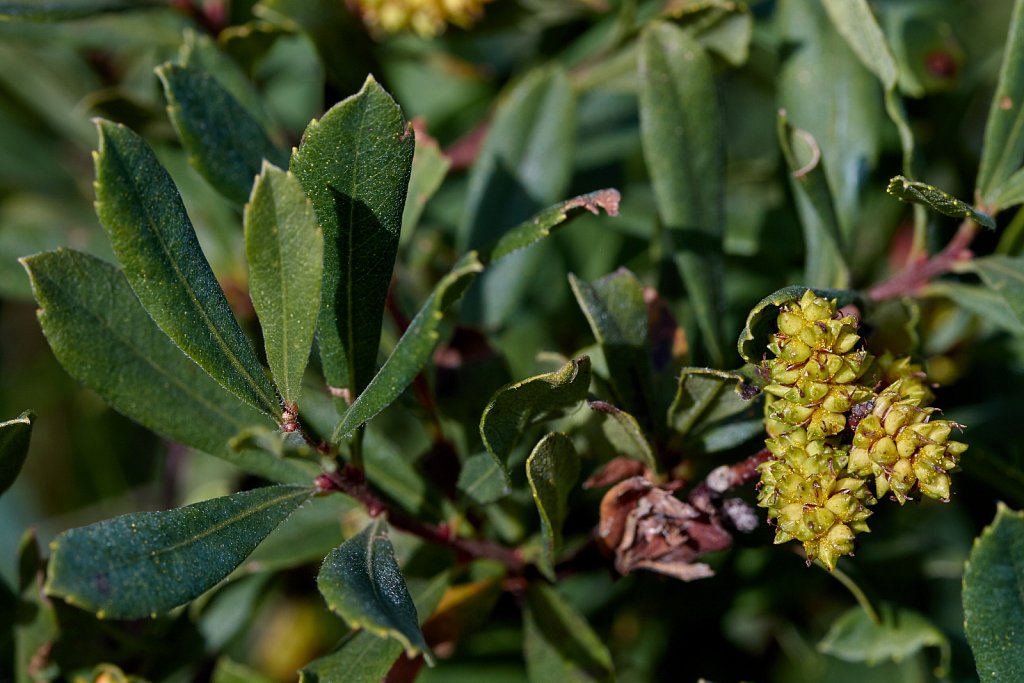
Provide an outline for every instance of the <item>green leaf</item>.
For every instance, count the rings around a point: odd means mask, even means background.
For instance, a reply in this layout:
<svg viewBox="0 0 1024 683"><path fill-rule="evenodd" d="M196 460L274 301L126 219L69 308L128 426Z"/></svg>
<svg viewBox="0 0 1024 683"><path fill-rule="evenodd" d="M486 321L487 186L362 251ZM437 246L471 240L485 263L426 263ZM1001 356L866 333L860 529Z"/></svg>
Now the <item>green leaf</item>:
<svg viewBox="0 0 1024 683"><path fill-rule="evenodd" d="M1019 169L1002 183L1000 190L990 209L994 212L1000 209L1008 208L1019 204L1024 203L1024 169Z"/></svg>
<svg viewBox="0 0 1024 683"><path fill-rule="evenodd" d="M226 656L222 656L218 660L210 680L211 683L271 683L271 679L267 678L257 671L249 667L234 661Z"/></svg>
<svg viewBox="0 0 1024 683"><path fill-rule="evenodd" d="M1024 679L1024 661L1020 656L1020 642L1024 634L1024 598L1020 589L1024 575L1024 513L1010 510L1006 505L1000 503L993 523L984 530L976 540L964 568L962 593L966 636L973 652L979 678L983 681L1007 681Z"/></svg>
<svg viewBox="0 0 1024 683"><path fill-rule="evenodd" d="M167 6L165 0L67 0L47 2L0 2L0 22L9 21L57 22L89 17L97 14L115 13Z"/></svg>
<svg viewBox="0 0 1024 683"><path fill-rule="evenodd" d="M457 488L471 500L478 505L486 505L496 501L508 494L510 490L504 469L496 463L493 457L486 452L476 454L470 457L464 462L459 474Z"/></svg>
<svg viewBox="0 0 1024 683"><path fill-rule="evenodd" d="M613 664L607 648L583 617L573 610L550 585L534 581L529 588L525 615L524 652L528 676L531 683L549 683L553 681L579 683L614 680Z"/></svg>
<svg viewBox="0 0 1024 683"><path fill-rule="evenodd" d="M361 630L347 636L335 651L310 663L300 671L300 683L330 683L343 680L347 683L379 683L385 679L394 662L402 653L402 646L395 640L380 637L366 630ZM411 586L410 590L421 624L435 612L450 583L450 574L446 571L429 581L418 586Z"/></svg>
<svg viewBox="0 0 1024 683"><path fill-rule="evenodd" d="M926 647L938 647L942 654L942 671L948 671L950 648L948 640L941 630L917 612L907 609L896 609L884 604L880 610L881 623L875 623L862 607L852 607L833 623L828 633L817 646L820 651L848 662L865 662L871 666L890 660L898 662L911 657Z"/></svg>
<svg viewBox="0 0 1024 683"><path fill-rule="evenodd" d="M37 315L44 333L58 361L72 376L93 390L118 411L163 436L217 456L258 475L280 481L307 482L319 472L315 464L281 459L253 450L235 454L227 445L231 437L252 425L272 426L266 416L238 400L183 354L157 326L139 303L121 271L95 257L64 249L22 259L41 309Z"/></svg>
<svg viewBox="0 0 1024 683"><path fill-rule="evenodd" d="M50 668L51 660L50 656L55 642L60 636L60 627L53 604L43 595L42 586L44 578L43 564L35 530L30 528L22 536L18 544L18 579L17 588L18 596L12 621L14 641L14 671L17 683L35 683L42 680Z"/></svg>
<svg viewBox="0 0 1024 683"><path fill-rule="evenodd" d="M131 619L155 616L195 598L218 583L245 559L262 540L313 494L313 488L298 486L270 486L206 501L169 511L134 513L61 533L52 543L46 591L48 595L60 597L70 604L94 612L101 618Z"/></svg>
<svg viewBox="0 0 1024 683"><path fill-rule="evenodd" d="M745 378L737 373L705 368L684 368L679 377L677 393L668 412L668 422L679 435L685 436L698 425L713 423L745 411L750 407L750 400L743 397L751 392L751 387L745 383Z"/></svg>
<svg viewBox="0 0 1024 683"><path fill-rule="evenodd" d="M99 152L95 155L97 214L107 232L127 278L142 305L157 324L181 349L215 379L245 401L274 417L280 412L273 386L260 365L251 343L241 330L203 253L174 183L141 137L122 125L98 119L100 139Z"/></svg>
<svg viewBox="0 0 1024 683"><path fill-rule="evenodd" d="M946 281L937 281L929 284L924 291L924 296L944 296L962 308L975 314L995 326L1012 334L1024 336L1024 322L1012 310L1005 298L989 287L982 285L972 285Z"/></svg>
<svg viewBox="0 0 1024 683"><path fill-rule="evenodd" d="M34 414L30 411L25 411L16 418L0 423L0 495L12 485L17 477L27 456L34 418Z"/></svg>
<svg viewBox="0 0 1024 683"><path fill-rule="evenodd" d="M418 225L427 203L440 187L447 173L451 163L441 150L436 140L424 134L419 134L416 138L407 197L403 211L400 243L404 245Z"/></svg>
<svg viewBox="0 0 1024 683"><path fill-rule="evenodd" d="M653 427L654 413L653 381L648 340L648 312L642 284L634 274L625 268L620 269L589 284L570 274L569 281L578 303L587 319L591 329L603 352L616 401L629 412L639 416L649 428Z"/></svg>
<svg viewBox="0 0 1024 683"><path fill-rule="evenodd" d="M974 259L966 266L977 273L988 287L1005 300L1007 305L1014 315L1018 323L1024 324L1024 257L1013 257L997 255Z"/></svg>
<svg viewBox="0 0 1024 683"><path fill-rule="evenodd" d="M411 658L422 652L429 662L431 657L428 647L418 626L417 611L395 558L384 520L378 517L361 532L349 539L326 557L317 579L318 586L330 609L342 617L351 628L365 630L381 638L392 638L398 641Z"/></svg>
<svg viewBox="0 0 1024 683"><path fill-rule="evenodd" d="M809 285L843 288L849 286L849 269L844 259L844 241L841 226L834 207L832 196L818 143L809 132L790 126L784 109L778 113L778 134L782 151L790 171L789 178L801 220L806 250L804 278Z"/></svg>
<svg viewBox="0 0 1024 683"><path fill-rule="evenodd" d="M710 60L701 46L684 30L666 23L657 22L648 25L642 34L639 66L641 139L660 217L673 236L674 258L683 278L712 364L719 366L726 362L721 325L723 305L721 244L724 230L724 148L717 98Z"/></svg>
<svg viewBox="0 0 1024 683"><path fill-rule="evenodd" d="M448 274L441 279L399 340L392 353L379 371L347 411L333 433L332 440L336 443L380 412L398 398L427 364L440 339L440 327L446 313L483 269L476 252L470 252L459 260Z"/></svg>
<svg viewBox="0 0 1024 683"><path fill-rule="evenodd" d="M550 235L553 228L563 226L585 210L595 215L599 215L599 209L603 209L609 216L617 216L621 197L616 189L607 188L575 197L550 207L505 233L483 258L485 263L494 263L519 250L533 244Z"/></svg>
<svg viewBox="0 0 1024 683"><path fill-rule="evenodd" d="M575 405L586 398L591 378L591 366L589 357L585 356L570 361L557 371L532 377L503 387L490 400L483 413L480 423L480 433L485 445L498 464L507 472L509 455L527 427Z"/></svg>
<svg viewBox="0 0 1024 683"><path fill-rule="evenodd" d="M156 72L163 84L170 118L189 157L190 164L221 194L240 205L248 200L254 177L259 174L264 159L281 166L288 163L288 153L274 146L264 127L210 74L198 68L167 63L157 68Z"/></svg>
<svg viewBox="0 0 1024 683"><path fill-rule="evenodd" d="M549 433L536 446L526 461L526 471L533 498L541 518L541 529L544 545L542 557L539 569L550 580L555 581L554 567L557 555L562 545L562 527L568 512L568 497L580 474L580 462L571 440L565 435L558 433Z"/></svg>
<svg viewBox="0 0 1024 683"><path fill-rule="evenodd" d="M291 171L298 177L311 201L324 233L324 272L318 330L318 340L326 379L332 387L348 390L354 399L370 381L375 372L384 305L393 270L414 148L414 136L395 101L370 77L358 93L336 104L318 121L311 122L291 160Z"/></svg>
<svg viewBox="0 0 1024 683"><path fill-rule="evenodd" d="M745 325L738 339L737 346L740 356L748 363L756 365L761 362L766 351L770 335L774 333L779 309L783 304L798 300L809 287L799 285L795 285L782 288L765 297L752 308L747 317ZM863 304L860 294L851 290L838 290L818 288L810 288L819 296L836 300L839 307L854 303Z"/></svg>
<svg viewBox="0 0 1024 683"><path fill-rule="evenodd" d="M1019 169L1024 158L1024 0L1015 0L997 86L992 101L986 126L975 193L980 196L980 204L993 213L1006 206L997 201L1007 180Z"/></svg>
<svg viewBox="0 0 1024 683"><path fill-rule="evenodd" d="M603 401L588 401L588 406L592 410L604 413L607 417L602 424L602 428L606 437L619 454L642 462L653 471L657 472L659 468L655 454L637 419L631 414Z"/></svg>
<svg viewBox="0 0 1024 683"><path fill-rule="evenodd" d="M960 218L969 218L982 225L995 230L996 224L992 217L982 212L976 210L968 204L933 186L920 182L909 180L902 176L896 176L891 179L887 188L889 194L905 202L923 205L943 215Z"/></svg>
<svg viewBox="0 0 1024 683"><path fill-rule="evenodd" d="M319 308L323 258L323 236L311 204L295 176L264 162L262 173L257 179L244 215L246 254L249 267L250 295L262 328L267 358L275 382L286 404L297 405L315 331Z"/></svg>

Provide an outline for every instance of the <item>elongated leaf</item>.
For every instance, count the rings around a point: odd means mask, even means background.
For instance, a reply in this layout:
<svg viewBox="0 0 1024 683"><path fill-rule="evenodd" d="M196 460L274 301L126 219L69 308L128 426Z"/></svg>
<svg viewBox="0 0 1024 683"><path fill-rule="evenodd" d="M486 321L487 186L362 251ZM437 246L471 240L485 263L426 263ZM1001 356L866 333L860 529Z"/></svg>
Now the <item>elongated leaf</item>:
<svg viewBox="0 0 1024 683"><path fill-rule="evenodd" d="M411 658L421 653L429 660L431 655L418 625L417 611L395 558L384 520L378 517L362 531L331 552L325 559L317 580L318 586L330 609L342 617L352 629L363 629L382 638L395 638Z"/></svg>
<svg viewBox="0 0 1024 683"><path fill-rule="evenodd" d="M971 260L969 267L979 275L987 286L1005 300L1006 304L1016 317L1017 322L1024 324L1024 257L1012 257L997 255Z"/></svg>
<svg viewBox="0 0 1024 683"><path fill-rule="evenodd" d="M744 377L737 373L704 368L685 368L680 374L677 393L668 413L668 421L676 432L683 436L702 423L709 424L744 411L750 407L750 401L744 398L744 388L747 395L753 389L745 384Z"/></svg>
<svg viewBox="0 0 1024 683"><path fill-rule="evenodd" d="M558 594L555 589L543 583L536 582L531 585L527 595L527 608L525 614L524 652L529 680L533 683L547 683L554 681L579 683L614 680L612 660L607 648L583 617L576 612Z"/></svg>
<svg viewBox="0 0 1024 683"><path fill-rule="evenodd" d="M873 665L889 660L898 662L911 657L924 648L936 646L942 653L942 670L948 670L950 651L948 639L935 625L916 612L906 609L897 610L884 604L880 610L881 623L875 623L861 607L852 607L833 623L828 633L818 645L819 650L845 661L862 662Z"/></svg>
<svg viewBox="0 0 1024 683"><path fill-rule="evenodd" d="M653 383L648 338L648 314L642 284L634 274L624 268L588 284L569 274L569 281L577 300L604 355L610 380L618 403L631 413L640 417L648 428L653 427L654 409Z"/></svg>
<svg viewBox="0 0 1024 683"><path fill-rule="evenodd" d="M393 664L402 653L402 646L397 640L381 638L366 630L361 630L346 637L335 651L310 663L300 671L300 683L330 683L343 680L347 683L379 683L384 680ZM433 614L445 594L451 579L449 572L443 572L429 581L410 586L410 590L421 624Z"/></svg>
<svg viewBox="0 0 1024 683"><path fill-rule="evenodd" d="M617 190L608 188L575 197L550 207L536 215L531 219L511 229L500 238L483 260L488 263L493 263L548 236L555 227L561 227L585 210L597 216L601 208L610 216L617 216L621 195Z"/></svg>
<svg viewBox="0 0 1024 683"><path fill-rule="evenodd" d="M167 6L164 0L67 0L63 2L58 1L46 2L0 2L0 21L29 21L50 22L74 20L100 14L115 13Z"/></svg>
<svg viewBox="0 0 1024 683"><path fill-rule="evenodd" d="M896 176L890 180L886 191L891 195L905 202L923 205L937 212L947 216L962 218L970 218L980 224L991 229L995 229L996 224L992 217L982 212L976 210L968 204L933 186L920 182L909 180L902 176Z"/></svg>
<svg viewBox="0 0 1024 683"><path fill-rule="evenodd" d="M984 285L974 285L945 281L937 281L929 284L924 291L925 296L941 296L949 299L959 306L977 315L991 324L1012 334L1024 336L1024 323L1012 310L1006 300L999 293Z"/></svg>
<svg viewBox="0 0 1024 683"><path fill-rule="evenodd" d="M721 243L724 230L724 152L717 98L710 60L698 42L682 29L666 23L652 23L642 33L639 67L641 139L660 217L673 235L674 256L687 288L709 357L716 366L724 364L726 351L722 339L721 319L724 304L721 288L722 266Z"/></svg>
<svg viewBox="0 0 1024 683"><path fill-rule="evenodd" d="M804 277L808 285L844 288L849 285L849 270L844 258L842 228L835 210L818 143L810 133L793 127L788 123L785 111L780 111L778 121L778 133L783 154L790 171L789 177L801 220L806 250Z"/></svg>
<svg viewBox="0 0 1024 683"><path fill-rule="evenodd" d="M332 107L320 120L311 122L291 160L291 171L298 177L311 200L324 233L324 272L318 330L320 352L328 384L349 391L354 399L370 381L375 371L384 305L393 269L415 142L411 127L406 123L396 102L370 77L359 92Z"/></svg>
<svg viewBox="0 0 1024 683"><path fill-rule="evenodd" d="M40 307L38 315L43 332L59 362L72 376L93 390L118 411L163 436L217 456L258 475L279 481L308 482L319 470L314 464L280 459L259 451L234 452L227 446L231 437L251 425L273 426L269 419L224 389L175 346L142 308L121 271L97 258L78 252L63 249L22 259Z"/></svg>
<svg viewBox="0 0 1024 683"><path fill-rule="evenodd" d="M507 476L503 468L495 462L494 458L487 453L479 453L472 456L465 461L460 471L457 486L459 490L474 502L480 505L485 505L496 501L508 494L510 490Z"/></svg>
<svg viewBox="0 0 1024 683"><path fill-rule="evenodd" d="M418 134L416 138L407 198L403 211L400 243L404 245L417 226L427 203L441 185L450 167L450 160L442 152L436 140L424 134Z"/></svg>
<svg viewBox="0 0 1024 683"><path fill-rule="evenodd" d="M241 206L249 197L255 175L259 174L264 159L282 167L288 163L288 153L274 146L266 130L213 76L198 68L167 63L157 68L156 72L163 84L170 118L189 157L190 164L220 193Z"/></svg>
<svg viewBox="0 0 1024 683"><path fill-rule="evenodd" d="M1020 589L1024 575L1024 514L1011 510L1000 502L994 523L986 528L976 540L964 569L963 584L963 603L966 634L974 656L979 678L983 681L1007 681L1024 679L1024 661L1020 656L1020 644L1024 631L1024 598Z"/></svg>
<svg viewBox="0 0 1024 683"><path fill-rule="evenodd" d="M498 464L506 471L508 458L525 429L533 423L577 404L585 398L590 384L591 368L589 357L585 356L570 361L557 371L532 377L503 387L492 397L481 417L480 432L485 445Z"/></svg>
<svg viewBox="0 0 1024 683"><path fill-rule="evenodd" d="M604 432L609 441L621 455L640 461L653 471L658 471L658 464L654 452L637 419L631 414L603 401L589 401L588 406L593 410L603 413L608 416L602 426Z"/></svg>
<svg viewBox="0 0 1024 683"><path fill-rule="evenodd" d="M568 512L568 497L580 474L580 462L571 440L563 434L552 433L545 436L533 450L526 462L526 471L533 498L540 516L544 548L540 569L551 581L555 579L554 568L557 555L562 545L562 527Z"/></svg>
<svg viewBox="0 0 1024 683"><path fill-rule="evenodd" d="M438 284L416 315L381 369L344 415L334 432L332 439L336 443L391 404L409 385L428 362L440 339L440 327L445 313L461 296L483 267L475 252L470 252L462 258Z"/></svg>
<svg viewBox="0 0 1024 683"><path fill-rule="evenodd" d="M1005 183L1021 166L1024 156L1024 0L1016 0L1010 21L997 88L992 101L986 126L981 159L975 192L981 197L981 205L994 213L1007 205L995 202Z"/></svg>
<svg viewBox="0 0 1024 683"><path fill-rule="evenodd" d="M198 596L218 583L246 558L262 540L314 493L310 487L288 486L270 486L210 500L169 511L134 513L62 533L52 543L46 592L80 608L94 612L101 618L143 618L165 612Z"/></svg>
<svg viewBox="0 0 1024 683"><path fill-rule="evenodd" d="M753 307L747 317L746 323L738 339L737 346L740 356L748 363L755 365L761 362L766 351L770 335L774 333L779 309L783 304L798 300L809 287L799 285L782 288L764 298ZM855 302L863 305L859 293L849 290L836 290L817 288L810 288L819 296L836 300L839 307Z"/></svg>
<svg viewBox="0 0 1024 683"><path fill-rule="evenodd" d="M34 415L31 411L26 411L16 418L0 423L0 495L12 485L17 477L27 456L33 423Z"/></svg>
<svg viewBox="0 0 1024 683"><path fill-rule="evenodd" d="M267 358L276 384L286 404L296 404L300 395L302 378L309 358L319 310L323 257L323 236L311 204L296 177L265 162L261 175L257 179L244 215L246 254L249 266L250 294L262 328Z"/></svg>
<svg viewBox="0 0 1024 683"><path fill-rule="evenodd" d="M143 139L122 125L99 120L100 147L96 156L96 211L111 240L114 250L139 301L157 324L183 351L219 382L245 401L275 417L280 409L273 387L258 361L251 344L238 325L201 249L174 183Z"/></svg>
<svg viewBox="0 0 1024 683"><path fill-rule="evenodd" d="M992 211L1008 208L1019 204L1024 203L1024 169L1019 169L1002 183L999 193L990 208Z"/></svg>

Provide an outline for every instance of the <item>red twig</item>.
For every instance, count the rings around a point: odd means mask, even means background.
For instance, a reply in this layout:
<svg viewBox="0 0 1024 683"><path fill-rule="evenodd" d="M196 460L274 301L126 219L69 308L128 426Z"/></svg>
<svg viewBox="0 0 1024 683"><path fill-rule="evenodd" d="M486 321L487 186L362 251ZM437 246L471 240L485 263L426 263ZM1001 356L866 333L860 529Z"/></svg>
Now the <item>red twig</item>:
<svg viewBox="0 0 1024 683"><path fill-rule="evenodd" d="M972 220L968 219L961 224L953 238L941 251L929 258L915 261L888 279L869 290L869 297L876 302L906 295L912 295L925 286L935 277L952 270L956 264L970 259L974 256L969 247L978 230L978 224Z"/></svg>

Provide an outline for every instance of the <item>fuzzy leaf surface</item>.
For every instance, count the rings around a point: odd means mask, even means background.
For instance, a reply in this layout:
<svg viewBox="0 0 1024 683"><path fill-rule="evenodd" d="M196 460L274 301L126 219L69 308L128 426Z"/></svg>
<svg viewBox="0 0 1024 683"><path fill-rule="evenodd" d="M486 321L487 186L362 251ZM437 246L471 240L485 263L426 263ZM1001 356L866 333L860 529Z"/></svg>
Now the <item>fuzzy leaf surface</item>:
<svg viewBox="0 0 1024 683"><path fill-rule="evenodd" d="M363 531L349 539L326 557L317 579L318 586L330 609L343 618L351 628L365 630L381 638L392 638L398 641L411 658L421 653L429 659L430 653L419 627L416 608L396 560L384 520L377 517Z"/></svg>
<svg viewBox="0 0 1024 683"><path fill-rule="evenodd" d="M557 371L539 375L503 387L492 397L481 417L480 432L485 445L498 464L507 472L508 457L527 427L575 405L586 398L591 378L591 366L589 357L584 356L570 361Z"/></svg>
<svg viewBox="0 0 1024 683"><path fill-rule="evenodd" d="M896 176L890 180L886 191L891 195L905 202L923 205L943 215L960 218L969 218L990 229L995 229L996 224L993 218L987 214L976 210L968 204L933 186L920 182L910 180L902 176Z"/></svg>
<svg viewBox="0 0 1024 683"><path fill-rule="evenodd" d="M1024 514L1011 510L1000 502L994 522L984 530L975 542L964 569L963 582L963 603L966 635L974 655L980 681L1024 680L1024 661L1020 656L1020 644L1024 634L1024 598L1020 589L1024 580Z"/></svg>
<svg viewBox="0 0 1024 683"><path fill-rule="evenodd" d="M0 495L12 485L17 477L27 456L34 418L34 414L30 411L25 411L16 418L0 423Z"/></svg>
<svg viewBox="0 0 1024 683"><path fill-rule="evenodd" d="M533 683L547 683L553 681L584 683L615 680L611 656L605 645L582 616L575 611L553 588L545 583L535 582L529 587L525 617L524 650L528 678Z"/></svg>
<svg viewBox="0 0 1024 683"><path fill-rule="evenodd" d="M162 613L197 597L223 579L249 555L262 540L313 494L312 488L299 486L270 486L205 501L169 511L134 513L61 533L52 543L46 593L105 618L134 619Z"/></svg>
<svg viewBox="0 0 1024 683"><path fill-rule="evenodd" d="M750 406L750 400L745 400L739 392L741 388L747 386L742 376L736 373L708 368L684 368L680 374L677 392L668 412L668 420L676 432L685 437L698 424L710 424L744 411Z"/></svg>
<svg viewBox="0 0 1024 683"><path fill-rule="evenodd" d="M549 433L536 446L526 461L526 472L532 495L540 517L544 546L540 570L551 580L555 579L554 569L556 557L562 546L562 527L568 512L568 497L580 474L580 462L571 440L565 435L558 433Z"/></svg>
<svg viewBox="0 0 1024 683"><path fill-rule="evenodd" d="M168 63L157 68L156 72L163 84L169 116L188 155L190 164L220 193L240 206L249 198L254 178L259 174L264 158L279 167L287 164L288 154L274 145L264 127L211 75L200 69Z"/></svg>
<svg viewBox="0 0 1024 683"><path fill-rule="evenodd" d="M713 364L718 366L726 362L721 323L724 303L721 282L723 268L721 246L724 229L724 144L711 61L701 45L684 30L668 23L651 23L641 35L639 68L641 140L659 214L672 236L675 261L686 285L707 352Z"/></svg>
<svg viewBox="0 0 1024 683"><path fill-rule="evenodd" d="M1024 324L1024 257L1013 257L998 255L993 255L982 258L974 259L970 262L970 269L977 273L988 287L1002 298L1015 316L1018 322Z"/></svg>
<svg viewBox="0 0 1024 683"><path fill-rule="evenodd" d="M220 457L250 472L273 480L298 483L310 481L318 472L315 466L253 450L236 453L227 445L234 435L250 426L273 427L271 421L218 384L186 355L162 332L139 303L122 272L106 262L80 252L64 249L23 258L40 310L37 314L43 331L57 359L70 375L97 393L116 410L162 436Z"/></svg>
<svg viewBox="0 0 1024 683"><path fill-rule="evenodd" d="M143 139L122 125L99 119L100 146L95 158L97 214L111 240L115 252L127 278L140 302L159 327L190 357L215 379L243 400L275 417L280 410L273 386L259 362L250 341L241 330L203 253L174 183Z"/></svg>
<svg viewBox="0 0 1024 683"><path fill-rule="evenodd" d="M298 403L303 375L309 358L319 310L323 257L323 235L312 206L296 177L265 162L261 175L257 179L244 215L246 255L249 267L250 294L262 328L267 358L276 385L287 404Z"/></svg>
<svg viewBox="0 0 1024 683"><path fill-rule="evenodd" d="M323 280L318 335L321 357L328 385L349 390L355 398L375 374L384 305L394 265L415 144L411 126L407 124L396 102L370 77L358 93L336 104L318 121L311 122L304 133L303 141L292 157L290 170L296 175L311 200L324 235Z"/></svg>
<svg viewBox="0 0 1024 683"><path fill-rule="evenodd" d="M470 252L458 261L449 273L441 279L399 340L392 353L378 372L344 415L334 432L332 439L336 443L383 410L401 395L428 362L440 339L440 328L445 314L461 296L483 268L475 252Z"/></svg>

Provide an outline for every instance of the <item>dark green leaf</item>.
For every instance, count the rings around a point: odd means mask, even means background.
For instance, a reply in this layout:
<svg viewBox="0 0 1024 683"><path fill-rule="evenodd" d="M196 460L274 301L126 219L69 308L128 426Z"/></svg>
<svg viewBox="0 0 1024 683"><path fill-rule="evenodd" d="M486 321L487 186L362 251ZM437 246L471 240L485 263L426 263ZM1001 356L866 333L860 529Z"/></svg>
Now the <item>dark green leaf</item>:
<svg viewBox="0 0 1024 683"><path fill-rule="evenodd" d="M460 491L476 504L485 505L496 501L508 494L510 490L505 472L488 453L479 453L472 456L465 461L460 471L457 486Z"/></svg>
<svg viewBox="0 0 1024 683"><path fill-rule="evenodd" d="M642 284L632 272L622 268L589 284L570 274L569 281L577 300L604 355L609 377L617 402L628 412L638 416L651 428L655 413L648 333L648 312Z"/></svg>
<svg viewBox="0 0 1024 683"><path fill-rule="evenodd" d="M267 417L237 399L198 367L160 330L138 302L122 273L112 266L86 254L64 249L22 259L40 307L39 322L55 355L65 369L120 412L161 435L222 458L260 476L287 482L309 482L319 469L312 463L280 459L258 451L233 452L227 444L239 431L254 425L272 426Z"/></svg>
<svg viewBox="0 0 1024 683"><path fill-rule="evenodd" d="M332 107L320 120L311 122L291 160L291 171L298 177L312 202L324 234L324 274L318 330L318 341L326 378L330 386L347 390L354 399L370 381L375 372L384 305L395 260L415 141L410 124L406 123L396 102L370 77L359 92Z"/></svg>
<svg viewBox="0 0 1024 683"><path fill-rule="evenodd" d="M406 202L403 211L400 243L405 244L416 228L427 203L439 188L447 173L451 162L442 152L437 141L424 134L418 134L416 139Z"/></svg>
<svg viewBox="0 0 1024 683"><path fill-rule="evenodd" d="M783 154L790 171L790 180L802 224L806 251L804 277L808 285L844 288L849 285L849 270L844 258L842 229L834 206L818 143L810 133L791 126L788 122L785 111L780 111L778 119L778 133Z"/></svg>
<svg viewBox="0 0 1024 683"><path fill-rule="evenodd" d="M139 301L157 324L181 349L215 379L242 399L276 418L280 408L272 384L258 361L252 345L240 328L201 249L174 183L141 137L121 125L98 119L100 138L99 152L95 155L97 213L111 240L114 250Z"/></svg>
<svg viewBox="0 0 1024 683"><path fill-rule="evenodd" d="M721 313L724 304L721 283L722 262L721 245L724 229L724 150L717 99L711 63L702 47L684 30L666 23L651 23L642 34L639 67L640 95L640 124L643 147L660 217L672 234L675 259L687 288L708 353L715 366L724 364L726 350L722 342Z"/></svg>
<svg viewBox="0 0 1024 683"><path fill-rule="evenodd" d="M909 180L902 176L896 176L890 180L886 191L891 195L905 202L923 205L943 215L960 218L970 218L980 224L991 229L995 229L996 224L992 217L976 210L968 204L933 186L920 182Z"/></svg>
<svg viewBox="0 0 1024 683"><path fill-rule="evenodd" d="M399 340L392 353L379 371L347 411L334 431L332 441L338 442L392 403L411 383L428 362L440 339L440 326L448 309L461 297L465 290L483 268L475 252L470 252L458 261L448 274L439 282Z"/></svg>
<svg viewBox="0 0 1024 683"><path fill-rule="evenodd" d="M780 289L764 298L753 307L747 317L745 326L738 339L737 346L740 356L748 363L755 365L759 364L767 350L770 335L774 333L779 309L783 304L798 300L809 287L795 285ZM839 307L854 303L864 304L859 294L851 290L836 290L817 288L810 288L819 296L836 300Z"/></svg>
<svg viewBox="0 0 1024 683"><path fill-rule="evenodd" d="M589 401L588 405L591 409L602 413L607 416L602 424L602 428L606 437L619 454L642 462L653 471L658 471L658 467L655 454L637 419L631 414L603 401Z"/></svg>
<svg viewBox="0 0 1024 683"><path fill-rule="evenodd" d="M19 683L34 683L43 679L50 668L51 660L50 655L55 641L60 635L60 628L53 605L43 594L42 585L44 579L42 558L34 529L29 529L22 536L18 545L18 602L13 620L15 680Z"/></svg>
<svg viewBox="0 0 1024 683"><path fill-rule="evenodd" d="M918 613L908 609L896 609L884 604L880 610L881 623L875 623L861 607L853 607L836 620L818 646L820 651L846 661L859 662L875 665L890 660L898 662L911 657L926 647L937 647L942 653L942 670L948 670L950 644L942 631Z"/></svg>
<svg viewBox="0 0 1024 683"><path fill-rule="evenodd" d="M599 215L599 209L603 209L609 216L617 216L621 196L617 190L609 188L578 196L552 206L505 233L483 259L487 263L493 263L548 236L553 228L562 226L585 210L595 215Z"/></svg>
<svg viewBox="0 0 1024 683"><path fill-rule="evenodd" d="M539 568L551 581L555 580L554 568L557 555L562 545L562 527L568 512L568 497L580 474L580 462L571 440L565 435L558 433L550 433L543 438L533 450L526 462L527 477L540 517L544 548Z"/></svg>
<svg viewBox="0 0 1024 683"><path fill-rule="evenodd" d="M319 309L323 256L323 236L312 207L297 179L291 174L265 163L261 174L257 179L244 215L246 254L249 267L250 294L262 328L267 358L276 384L287 405L298 404L303 375L309 358Z"/></svg>
<svg viewBox="0 0 1024 683"><path fill-rule="evenodd" d="M0 495L9 488L15 481L27 456L34 417L32 411L25 411L16 418L0 423Z"/></svg>
<svg viewBox="0 0 1024 683"><path fill-rule="evenodd" d="M683 437L700 424L710 424L742 412L750 407L750 400L744 398L743 389L751 389L745 382L743 376L737 373L704 368L684 368L680 374L676 396L668 412L669 425Z"/></svg>
<svg viewBox="0 0 1024 683"><path fill-rule="evenodd" d="M375 487L401 508L421 518L445 519L444 509L438 490L430 485L430 481L418 472L407 452L403 451L372 426L364 435L364 466L367 478Z"/></svg>
<svg viewBox="0 0 1024 683"><path fill-rule="evenodd" d="M525 632L523 645L528 677L532 683L548 683L555 681L566 683L582 683L614 680L612 660L607 648L583 617L559 596L555 589L544 583L536 582L531 585L527 595L527 606L525 614Z"/></svg>
<svg viewBox="0 0 1024 683"><path fill-rule="evenodd" d="M963 584L963 603L966 635L972 649L980 681L1007 681L1024 679L1024 662L1020 655L1020 644L1024 631L1024 599L1020 589L1024 577L1024 514L1011 510L1000 502L994 522L977 538L964 569Z"/></svg>
<svg viewBox="0 0 1024 683"><path fill-rule="evenodd" d="M289 154L273 145L265 128L210 74L198 68L167 63L157 68L156 72L163 84L169 115L192 165L209 183L226 197L240 205L248 200L254 177L259 174L264 159L282 167L287 164Z"/></svg>
<svg viewBox="0 0 1024 683"><path fill-rule="evenodd" d="M139 618L158 615L195 598L218 583L245 559L262 540L313 494L312 488L296 486L271 486L209 500L169 511L133 513L62 533L52 543L46 592L80 608L95 612L99 618Z"/></svg>
<svg viewBox="0 0 1024 683"><path fill-rule="evenodd" d="M99 14L114 13L166 6L166 0L67 0L50 2L0 2L0 21L65 21L93 16Z"/></svg>
<svg viewBox="0 0 1024 683"><path fill-rule="evenodd" d="M378 517L361 532L349 539L326 557L317 580L318 586L330 609L342 617L351 628L365 630L381 638L395 638L411 658L421 653L430 660L429 649L419 628L416 609L395 558L384 520Z"/></svg>
<svg viewBox="0 0 1024 683"><path fill-rule="evenodd" d="M339 680L348 683L379 683L384 680L394 662L402 653L402 646L396 640L380 637L366 630L361 630L346 637L335 651L310 663L300 671L300 683L332 683ZM444 572L428 582L410 588L421 624L434 613L450 583L450 573Z"/></svg>
<svg viewBox="0 0 1024 683"><path fill-rule="evenodd" d="M1024 324L1024 257L1011 257L999 255L995 255L971 260L968 267L979 275L987 286L1005 300L1006 304L1016 317L1017 322Z"/></svg>
<svg viewBox="0 0 1024 683"><path fill-rule="evenodd" d="M570 361L557 371L532 377L503 387L490 400L483 413L480 423L480 433L485 445L498 464L507 472L508 457L527 427L558 412L576 405L586 397L591 377L590 357L584 356Z"/></svg>
<svg viewBox="0 0 1024 683"><path fill-rule="evenodd" d="M1015 0L1009 26L998 83L989 111L976 186L981 205L994 213L1007 205L996 202L1007 180L1019 169L1024 158L1024 0Z"/></svg>

